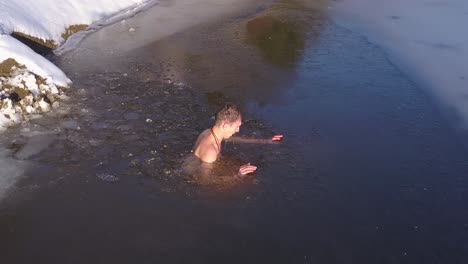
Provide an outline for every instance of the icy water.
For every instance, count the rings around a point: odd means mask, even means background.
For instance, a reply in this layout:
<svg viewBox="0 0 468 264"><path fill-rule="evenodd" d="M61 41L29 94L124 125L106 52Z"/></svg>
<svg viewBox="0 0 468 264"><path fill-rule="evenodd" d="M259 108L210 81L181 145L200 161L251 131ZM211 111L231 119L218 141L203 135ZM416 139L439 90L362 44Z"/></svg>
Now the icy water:
<svg viewBox="0 0 468 264"><path fill-rule="evenodd" d="M74 81L75 87L69 93L70 101L62 103L62 110L8 131L3 138L5 159L25 172L0 206L0 257L8 263L394 263L464 263L468 260L467 153L436 107L420 88L389 63L383 52L360 36L337 26L327 16L326 5L297 1L278 1L216 19L124 51L114 48L112 40L119 31L138 35L139 28L155 26L136 23L145 13L92 34L75 50L59 57L56 61ZM242 181L199 184L179 170L198 134L212 124L214 110L225 101L237 102L245 112L241 134L252 137L267 137L279 132L286 136L280 145L254 145L224 144L223 157L216 170L228 176L242 163L249 162L258 166L257 172Z"/></svg>

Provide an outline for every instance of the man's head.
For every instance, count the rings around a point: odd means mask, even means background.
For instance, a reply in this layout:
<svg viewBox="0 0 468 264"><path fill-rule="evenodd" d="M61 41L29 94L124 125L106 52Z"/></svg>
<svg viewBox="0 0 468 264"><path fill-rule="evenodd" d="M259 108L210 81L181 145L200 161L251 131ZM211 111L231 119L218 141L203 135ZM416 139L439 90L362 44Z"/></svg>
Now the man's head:
<svg viewBox="0 0 468 264"><path fill-rule="evenodd" d="M215 126L219 127L221 130L225 139L230 138L234 134L238 132L240 127L242 123L242 117L240 112L236 105L231 103L227 103L216 113L215 120Z"/></svg>

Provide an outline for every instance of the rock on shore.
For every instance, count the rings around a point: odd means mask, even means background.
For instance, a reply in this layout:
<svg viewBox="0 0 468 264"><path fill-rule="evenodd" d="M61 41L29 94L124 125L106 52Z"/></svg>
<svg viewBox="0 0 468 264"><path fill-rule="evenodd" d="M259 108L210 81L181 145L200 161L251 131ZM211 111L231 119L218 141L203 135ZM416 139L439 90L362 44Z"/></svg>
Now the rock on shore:
<svg viewBox="0 0 468 264"><path fill-rule="evenodd" d="M57 99L64 96L62 89L54 84L29 71L29 70L12 59L8 59L0 64L0 131L6 129L7 127L29 119L34 114L46 112L53 108L57 107L59 103Z"/></svg>

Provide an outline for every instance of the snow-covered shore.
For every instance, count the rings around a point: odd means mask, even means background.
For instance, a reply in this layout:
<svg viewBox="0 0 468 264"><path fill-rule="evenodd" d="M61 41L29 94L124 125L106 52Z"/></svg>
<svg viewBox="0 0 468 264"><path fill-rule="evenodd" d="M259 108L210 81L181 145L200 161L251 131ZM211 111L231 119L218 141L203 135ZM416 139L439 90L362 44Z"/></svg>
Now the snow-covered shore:
<svg viewBox="0 0 468 264"><path fill-rule="evenodd" d="M150 0L65 0L58 3L52 0L16 1L0 0L0 110L0 130L26 119L28 114L47 111L51 108L56 98L61 96L63 88L69 87L71 81L59 68L24 44L11 36L12 32L18 33L53 44L56 47L64 43L69 28L78 25L82 27L90 26L94 23L106 24L106 22L111 22L115 15L130 14L135 12L141 7L147 4L157 2Z"/></svg>
<svg viewBox="0 0 468 264"><path fill-rule="evenodd" d="M371 42L378 45L386 51L391 61L401 69L432 96L455 127L464 131L468 130L468 105L467 101L468 89L468 33L465 26L468 22L468 2L463 0L441 1L409 0L344 0L336 3L332 11L336 20L339 24L365 35Z"/></svg>

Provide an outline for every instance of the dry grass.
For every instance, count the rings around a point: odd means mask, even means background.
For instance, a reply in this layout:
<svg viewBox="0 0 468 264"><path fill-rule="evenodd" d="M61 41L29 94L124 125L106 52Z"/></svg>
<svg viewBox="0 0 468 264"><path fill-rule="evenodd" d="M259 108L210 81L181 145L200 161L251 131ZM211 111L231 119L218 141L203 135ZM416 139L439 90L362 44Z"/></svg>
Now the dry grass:
<svg viewBox="0 0 468 264"><path fill-rule="evenodd" d="M12 72L12 68L14 67L19 68L23 68L24 66L18 63L13 59L11 58L9 58L0 63L0 77L10 77Z"/></svg>
<svg viewBox="0 0 468 264"><path fill-rule="evenodd" d="M39 38L32 36L19 32L14 32L12 33L25 38L26 38L48 48L54 49L58 47L57 43L56 43L52 40L43 40ZM65 29L61 36L66 40L67 39L73 34L85 29L89 26L85 24L75 24L77 25L72 25Z"/></svg>
<svg viewBox="0 0 468 264"><path fill-rule="evenodd" d="M55 42L51 40L47 40L45 41L39 38L35 37L19 32L14 32L12 33L22 37L26 38L39 44L46 47L53 49L55 49L57 46Z"/></svg>
<svg viewBox="0 0 468 264"><path fill-rule="evenodd" d="M17 95L18 93L19 98L23 99L24 98L28 95L29 95L30 92L22 88L18 87L14 87L14 91Z"/></svg>
<svg viewBox="0 0 468 264"><path fill-rule="evenodd" d="M66 40L73 34L82 30L84 30L89 26L85 24L76 24L78 25L73 25L69 26L61 36Z"/></svg>

